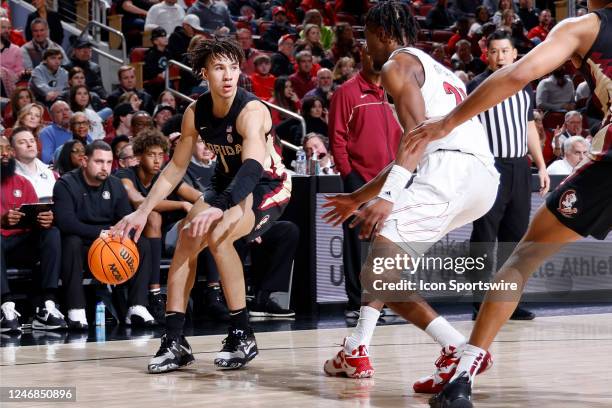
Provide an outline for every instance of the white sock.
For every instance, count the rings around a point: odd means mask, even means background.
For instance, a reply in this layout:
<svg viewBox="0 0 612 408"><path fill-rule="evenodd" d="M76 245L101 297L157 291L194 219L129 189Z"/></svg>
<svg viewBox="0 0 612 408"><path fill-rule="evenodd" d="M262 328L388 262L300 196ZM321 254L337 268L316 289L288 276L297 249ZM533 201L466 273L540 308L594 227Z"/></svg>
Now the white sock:
<svg viewBox="0 0 612 408"><path fill-rule="evenodd" d="M439 316L431 321L424 331L430 336L430 337L444 348L450 345L457 347L466 343L465 337L452 326L446 319L441 316Z"/></svg>
<svg viewBox="0 0 612 408"><path fill-rule="evenodd" d="M350 353L360 345L364 345L368 348L381 312L376 309L368 306L362 306L360 309L360 316L351 336L347 337L345 345L345 352Z"/></svg>
<svg viewBox="0 0 612 408"><path fill-rule="evenodd" d="M467 343L463 348L463 351L456 371L451 381L458 377L465 372L468 376L473 387L476 374L486 355L487 351Z"/></svg>

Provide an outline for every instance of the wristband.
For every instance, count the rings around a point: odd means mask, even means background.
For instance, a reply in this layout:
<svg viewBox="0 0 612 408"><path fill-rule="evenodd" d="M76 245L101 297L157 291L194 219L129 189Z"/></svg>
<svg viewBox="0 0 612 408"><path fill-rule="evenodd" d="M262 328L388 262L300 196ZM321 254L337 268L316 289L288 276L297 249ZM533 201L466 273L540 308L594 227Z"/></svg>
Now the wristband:
<svg viewBox="0 0 612 408"><path fill-rule="evenodd" d="M410 180L412 176L412 172L399 165L393 165L380 192L377 197L395 204L399 196Z"/></svg>

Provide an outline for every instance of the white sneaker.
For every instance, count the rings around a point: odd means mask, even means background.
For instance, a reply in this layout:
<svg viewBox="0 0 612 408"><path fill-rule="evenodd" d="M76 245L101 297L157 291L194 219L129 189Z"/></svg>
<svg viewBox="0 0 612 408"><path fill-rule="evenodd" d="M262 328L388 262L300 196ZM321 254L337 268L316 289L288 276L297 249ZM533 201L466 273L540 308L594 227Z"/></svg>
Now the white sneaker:
<svg viewBox="0 0 612 408"><path fill-rule="evenodd" d="M73 329L82 330L88 330L88 324L86 316L85 309L70 309L68 312L68 316L66 319L69 328Z"/></svg>
<svg viewBox="0 0 612 408"><path fill-rule="evenodd" d="M1 314L0 321L0 332L4 333L7 332L21 332L21 326L18 317L22 316L15 309L15 302L8 301L3 303L0 307Z"/></svg>
<svg viewBox="0 0 612 408"><path fill-rule="evenodd" d="M154 318L149 312L145 306L139 305L134 305L129 308L126 317L126 321L125 321L127 325L138 326L144 327L153 326L157 324Z"/></svg>
<svg viewBox="0 0 612 408"><path fill-rule="evenodd" d="M51 300L46 300L44 308L37 307L35 315L31 325L33 329L49 330L62 329L67 327L66 321L64 320L64 316L57 308L55 302Z"/></svg>

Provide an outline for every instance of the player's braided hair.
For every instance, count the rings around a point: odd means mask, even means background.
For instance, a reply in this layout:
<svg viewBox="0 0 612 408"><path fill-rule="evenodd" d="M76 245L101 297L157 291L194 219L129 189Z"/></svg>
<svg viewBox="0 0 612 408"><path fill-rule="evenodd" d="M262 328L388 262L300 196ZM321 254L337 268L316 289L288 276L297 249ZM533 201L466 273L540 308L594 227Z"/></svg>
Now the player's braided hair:
<svg viewBox="0 0 612 408"><path fill-rule="evenodd" d="M203 67L204 69L211 58L218 58L225 57L236 63L241 64L245 58L244 53L239 44L232 39L206 39L199 42L190 52L190 59L194 75L199 76Z"/></svg>
<svg viewBox="0 0 612 408"><path fill-rule="evenodd" d="M386 34L393 38L398 44L406 46L416 44L419 27L415 18L405 5L395 1L380 1L373 7L369 11L366 17L366 27L371 28L382 27Z"/></svg>

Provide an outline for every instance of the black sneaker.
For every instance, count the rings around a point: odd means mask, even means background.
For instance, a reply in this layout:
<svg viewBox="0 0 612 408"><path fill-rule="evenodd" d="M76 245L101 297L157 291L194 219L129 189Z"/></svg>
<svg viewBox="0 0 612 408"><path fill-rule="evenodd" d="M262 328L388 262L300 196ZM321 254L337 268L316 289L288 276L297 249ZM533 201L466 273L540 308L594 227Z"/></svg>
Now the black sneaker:
<svg viewBox="0 0 612 408"><path fill-rule="evenodd" d="M162 373L176 370L182 367L192 364L195 360L193 356L191 348L186 339L185 336L175 337L168 337L165 333L161 339L161 345L157 353L150 361L148 365L148 372L153 374L158 373Z"/></svg>
<svg viewBox="0 0 612 408"><path fill-rule="evenodd" d="M237 369L243 367L255 357L258 353L255 337L252 328L248 328L245 333L245 330L235 329L230 327L228 335L223 341L223 347L214 360L215 367L223 369Z"/></svg>
<svg viewBox="0 0 612 408"><path fill-rule="evenodd" d="M207 313L213 320L218 321L229 321L229 311L226 305L224 300L222 291L220 286L208 286L205 291L205 305Z"/></svg>
<svg viewBox="0 0 612 408"><path fill-rule="evenodd" d="M18 317L22 315L15 310L15 302L8 301L3 303L0 307L0 332L5 333L21 333L21 325L19 321Z"/></svg>
<svg viewBox="0 0 612 408"><path fill-rule="evenodd" d="M429 402L430 408L473 408L473 405L471 401L471 384L469 378L464 371L461 376L445 385L442 391L430 398Z"/></svg>
<svg viewBox="0 0 612 408"><path fill-rule="evenodd" d="M510 318L510 320L532 320L536 317L535 313L523 308L518 305L514 312L513 313Z"/></svg>
<svg viewBox="0 0 612 408"><path fill-rule="evenodd" d="M37 307L32 324L32 329L45 330L54 330L67 328L67 324L62 313L58 310L54 301L46 299L44 307Z"/></svg>
<svg viewBox="0 0 612 408"><path fill-rule="evenodd" d="M265 302L252 304L253 305L249 311L250 316L259 317L271 317L288 318L292 318L295 316L295 312L290 309L285 309L280 306L276 301L269 297Z"/></svg>
<svg viewBox="0 0 612 408"><path fill-rule="evenodd" d="M165 316L166 300L165 295L159 292L155 293L150 292L148 300L148 306L147 308L157 323L161 324L165 324Z"/></svg>

